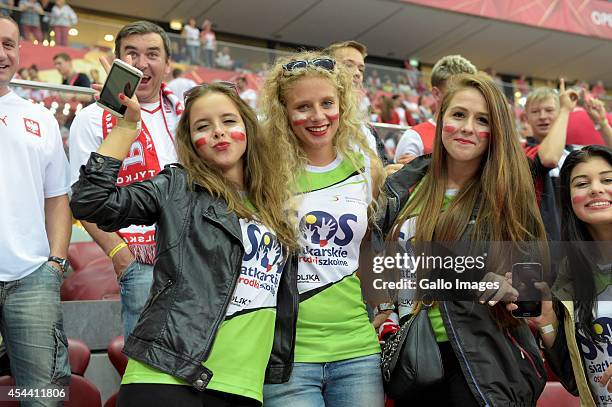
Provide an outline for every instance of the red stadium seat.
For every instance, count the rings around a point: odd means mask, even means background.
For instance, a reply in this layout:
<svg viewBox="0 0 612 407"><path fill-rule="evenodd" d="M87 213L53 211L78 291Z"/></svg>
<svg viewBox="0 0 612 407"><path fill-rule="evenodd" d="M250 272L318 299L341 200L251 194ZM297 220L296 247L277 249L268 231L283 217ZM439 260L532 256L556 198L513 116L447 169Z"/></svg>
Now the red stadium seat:
<svg viewBox="0 0 612 407"><path fill-rule="evenodd" d="M115 299L119 298L119 287L112 264L108 259L99 259L92 262L80 271L72 274L62 283L60 290L60 296L62 301L90 300L102 300Z"/></svg>
<svg viewBox="0 0 612 407"><path fill-rule="evenodd" d="M77 242L69 244L68 255L68 260L73 269L77 272L94 260L101 258L106 258L106 255L96 242Z"/></svg>
<svg viewBox="0 0 612 407"><path fill-rule="evenodd" d="M547 382L544 391L538 400L537 407L580 407L580 402L579 398L572 395L564 388L560 382Z"/></svg>
<svg viewBox="0 0 612 407"><path fill-rule="evenodd" d="M117 336L111 340L107 348L107 352L110 360L120 376L122 377L125 371L126 366L128 362L128 358L122 351L124 347L124 336Z"/></svg>
<svg viewBox="0 0 612 407"><path fill-rule="evenodd" d="M115 368L120 376L122 377L125 371L128 361L128 357L122 352L124 345L124 336L117 336L111 340L107 348L107 352L110 360L112 364ZM117 400L118 392L116 392L105 403L104 407L115 407Z"/></svg>
<svg viewBox="0 0 612 407"><path fill-rule="evenodd" d="M118 393L119 392L115 392L104 404L104 407L115 407L117 403Z"/></svg>
<svg viewBox="0 0 612 407"><path fill-rule="evenodd" d="M85 378L76 374L71 376L71 379L69 391L69 398L64 405L66 407L82 407L86 406L91 407L102 407L101 398L101 394L95 385Z"/></svg>
<svg viewBox="0 0 612 407"><path fill-rule="evenodd" d="M91 352L89 348L85 343L80 340L72 338L68 338L68 345L69 361L72 373L78 375L83 376L88 366L90 360Z"/></svg>
<svg viewBox="0 0 612 407"><path fill-rule="evenodd" d="M15 382L12 376L1 376L0 379L0 385L1 387L8 386L15 386ZM19 402L15 401L0 401L0 407L19 407Z"/></svg>
<svg viewBox="0 0 612 407"><path fill-rule="evenodd" d="M99 391L94 384L82 376L87 368L90 358L90 351L86 344L76 339L68 338L68 344L69 360L72 373L69 388L69 399L64 403L65 407L81 407L85 406L92 407L101 407L101 396ZM0 379L0 386L14 386L15 382L12 376L2 376ZM20 403L9 401L0 401L0 407L18 407Z"/></svg>

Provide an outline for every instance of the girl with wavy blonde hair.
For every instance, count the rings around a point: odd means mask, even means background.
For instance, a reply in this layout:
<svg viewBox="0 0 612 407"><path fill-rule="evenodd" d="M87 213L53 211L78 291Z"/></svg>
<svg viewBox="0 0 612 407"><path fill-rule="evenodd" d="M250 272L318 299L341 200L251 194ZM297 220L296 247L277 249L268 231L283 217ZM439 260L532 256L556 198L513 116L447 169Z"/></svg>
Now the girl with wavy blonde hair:
<svg viewBox="0 0 612 407"><path fill-rule="evenodd" d="M378 407L384 405L380 367L380 348L375 331L369 320L361 293L360 279L357 275L361 245L367 232L371 215L370 207L377 197L382 178L382 166L377 156L368 146L357 111L357 101L350 74L332 58L319 52L301 52L278 61L272 69L263 88L262 110L265 117L264 128L266 134L282 149L283 155L274 158L282 162L293 176L291 187L297 195L293 203L298 221L298 289L300 297L295 349L295 361L291 378L287 384L264 386L264 404L271 407L290 405Z"/></svg>

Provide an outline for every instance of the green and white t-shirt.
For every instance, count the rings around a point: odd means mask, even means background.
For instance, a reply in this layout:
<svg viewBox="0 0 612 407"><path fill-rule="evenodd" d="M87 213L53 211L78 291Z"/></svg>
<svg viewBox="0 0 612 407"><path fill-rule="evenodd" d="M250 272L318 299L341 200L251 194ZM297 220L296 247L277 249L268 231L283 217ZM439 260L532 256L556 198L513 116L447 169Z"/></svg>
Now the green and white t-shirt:
<svg viewBox="0 0 612 407"><path fill-rule="evenodd" d="M202 364L213 372L213 377L206 388L251 398L261 402L265 372L273 344L276 313L277 292L285 260L282 248L274 233L260 223L240 219L243 243L245 251L240 276L226 312L226 316L217 333L210 355ZM130 359L121 384L146 383L186 385L184 381L162 372L136 360Z"/></svg>
<svg viewBox="0 0 612 407"><path fill-rule="evenodd" d="M356 274L359 261L360 245L368 227L367 210L372 198L372 185L367 157L355 152L357 160L365 169L362 174L348 159L338 155L334 161L325 167L308 166L298 181L297 214L299 221L299 238L300 250L298 268L298 288L300 296L296 339L295 362L323 363L369 355L381 352L375 331L369 320L361 292L360 281Z"/></svg>
<svg viewBox="0 0 612 407"><path fill-rule="evenodd" d="M587 379L593 396L597 406L612 406L612 394L610 394L606 387L602 387L599 383L603 374L612 363L612 264L600 268L603 270L595 274L595 278L598 295L593 313L594 319L593 323L595 332L601 336L605 342L593 342L581 330L577 330L576 338L583 358Z"/></svg>
<svg viewBox="0 0 612 407"><path fill-rule="evenodd" d="M402 248L410 254L412 253L411 243L416 234L416 226L419 215L416 215L407 219L400 227L398 238ZM449 340L440 312L440 308L436 305L428 309L428 314L437 342L444 342ZM413 310L413 297L414 291L410 290L398 290L398 312L400 319L407 315L411 314ZM458 189L446 189L443 205L443 210L446 210L452 201L458 193ZM416 281L416 275L413 271L413 267L401 271L401 278L404 279ZM418 184L411 196L412 197L418 188Z"/></svg>

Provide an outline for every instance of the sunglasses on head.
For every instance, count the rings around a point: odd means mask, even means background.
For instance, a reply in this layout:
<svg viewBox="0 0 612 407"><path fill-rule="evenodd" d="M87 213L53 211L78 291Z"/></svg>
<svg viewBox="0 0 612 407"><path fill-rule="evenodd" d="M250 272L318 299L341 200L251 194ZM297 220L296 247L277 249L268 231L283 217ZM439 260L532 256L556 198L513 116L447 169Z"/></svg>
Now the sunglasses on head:
<svg viewBox="0 0 612 407"><path fill-rule="evenodd" d="M189 99L197 93L200 89L204 89L209 88L213 85L219 85L223 87L227 88L238 94L238 90L236 84L232 82L226 81L217 81L210 83L204 83L195 86L190 89L184 93L184 101L186 105Z"/></svg>
<svg viewBox="0 0 612 407"><path fill-rule="evenodd" d="M336 62L334 59L328 58L318 58L311 60L297 60L289 62L283 65L283 69L286 73L291 72L298 69L305 69L309 66L316 68L320 68L331 72L334 70Z"/></svg>

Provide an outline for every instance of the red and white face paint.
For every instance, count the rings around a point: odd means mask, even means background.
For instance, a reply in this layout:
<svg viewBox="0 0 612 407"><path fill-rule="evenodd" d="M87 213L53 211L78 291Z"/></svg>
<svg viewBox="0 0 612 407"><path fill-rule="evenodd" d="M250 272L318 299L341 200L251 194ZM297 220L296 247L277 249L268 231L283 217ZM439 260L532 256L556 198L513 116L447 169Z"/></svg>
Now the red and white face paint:
<svg viewBox="0 0 612 407"><path fill-rule="evenodd" d="M236 141L245 141L246 139L246 131L243 127L239 126L236 126L229 129L229 137Z"/></svg>
<svg viewBox="0 0 612 407"><path fill-rule="evenodd" d="M326 161L330 156L332 160L335 156L335 150L333 146L333 140L336 135L339 126L340 114L338 94L333 82L329 79L318 76L307 76L297 80L288 90L285 96L288 116L293 133L308 156L310 161L317 162Z"/></svg>
<svg viewBox="0 0 612 407"><path fill-rule="evenodd" d="M485 99L480 92L475 89L469 88L458 92L453 97L443 115L442 142L451 160L466 162L480 160L488 148L490 136L489 114Z"/></svg>
<svg viewBox="0 0 612 407"><path fill-rule="evenodd" d="M237 108L229 97L221 93L211 93L196 100L191 107L189 115L190 122L191 140L199 156L204 160L223 171L239 167L242 172L243 156L246 150L247 142L247 136L244 123Z"/></svg>
<svg viewBox="0 0 612 407"><path fill-rule="evenodd" d="M607 227L612 228L612 165L604 159L600 157L593 157L587 161L576 165L572 171L570 178L570 192L572 208L577 217L588 225L596 227Z"/></svg>
<svg viewBox="0 0 612 407"><path fill-rule="evenodd" d="M292 126L302 126L306 124L308 120L308 116L307 113L303 112L297 112L291 116L291 122Z"/></svg>
<svg viewBox="0 0 612 407"><path fill-rule="evenodd" d="M208 139L212 133L211 129L206 131L197 133L192 136L192 141L196 149L196 150L203 146L208 144Z"/></svg>

